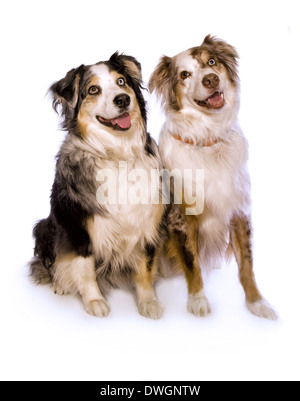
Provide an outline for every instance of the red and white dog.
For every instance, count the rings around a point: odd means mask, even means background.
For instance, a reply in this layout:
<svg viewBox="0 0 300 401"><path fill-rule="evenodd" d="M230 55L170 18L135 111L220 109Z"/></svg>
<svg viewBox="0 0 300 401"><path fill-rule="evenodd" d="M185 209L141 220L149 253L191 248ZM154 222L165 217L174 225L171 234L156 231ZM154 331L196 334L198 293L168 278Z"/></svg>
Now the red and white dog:
<svg viewBox="0 0 300 401"><path fill-rule="evenodd" d="M214 266L232 249L238 264L240 281L244 289L248 308L255 315L276 320L277 314L264 299L259 291L254 277L251 238L250 183L247 167L248 145L237 120L239 105L239 81L237 69L237 61L238 55L234 47L209 35L204 40L201 46L189 49L173 57L163 57L150 78L149 89L155 92L162 101L166 116L166 121L161 131L159 147L164 166L169 170L200 169L204 170L204 208L202 213L197 215L186 215L185 210L186 204L174 205L168 219L169 229L169 238L166 248L167 257L173 262L174 268L185 272L189 291L188 310L198 316L204 316L210 313L211 309L204 291L200 266Z"/></svg>

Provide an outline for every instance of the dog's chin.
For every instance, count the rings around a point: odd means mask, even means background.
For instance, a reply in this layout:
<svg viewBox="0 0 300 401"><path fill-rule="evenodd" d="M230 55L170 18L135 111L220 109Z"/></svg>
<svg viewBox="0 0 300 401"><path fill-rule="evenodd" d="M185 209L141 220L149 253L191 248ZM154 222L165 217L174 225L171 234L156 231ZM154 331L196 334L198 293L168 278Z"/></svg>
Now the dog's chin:
<svg viewBox="0 0 300 401"><path fill-rule="evenodd" d="M128 131L131 127L131 116L127 113L125 113L113 119L107 119L98 115L96 117L97 120L100 124L110 128L116 131Z"/></svg>
<svg viewBox="0 0 300 401"><path fill-rule="evenodd" d="M212 95L205 99L204 100L194 99L194 103L202 109L208 111L214 112L215 111L217 112L222 110L225 105L225 101L224 92L220 91L215 91Z"/></svg>

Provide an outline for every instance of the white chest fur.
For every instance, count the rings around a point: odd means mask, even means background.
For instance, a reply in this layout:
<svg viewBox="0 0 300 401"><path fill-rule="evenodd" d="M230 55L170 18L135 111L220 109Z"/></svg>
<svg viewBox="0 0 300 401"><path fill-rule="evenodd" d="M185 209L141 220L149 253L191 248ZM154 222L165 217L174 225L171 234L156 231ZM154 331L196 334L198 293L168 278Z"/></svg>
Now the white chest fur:
<svg viewBox="0 0 300 401"><path fill-rule="evenodd" d="M178 169L182 170L182 177L185 169L190 169L194 171L198 169L202 170L204 179L202 183L202 191L201 195L204 202L203 212L198 216L199 228L199 257L202 265L209 267L218 265L220 256L224 255L227 246L230 220L234 214L240 212L247 213L250 206L250 186L247 168L247 143L241 131L232 129L220 142L208 147L201 148L175 139L167 129L163 129L161 134L159 147L163 163L168 170ZM198 182L193 182L194 187ZM193 176L197 176L196 172Z"/></svg>
<svg viewBox="0 0 300 401"><path fill-rule="evenodd" d="M115 264L119 266L134 260L146 243L152 243L157 240L157 231L163 211L162 206L158 204L159 183L155 178L154 172L159 170L160 166L156 159L148 156L134 161L109 162L98 166L96 176L98 188L97 195L98 202L102 204L107 214L103 216L96 215L88 221L88 229L92 242L95 255L105 263Z"/></svg>
<svg viewBox="0 0 300 401"><path fill-rule="evenodd" d="M241 132L233 131L229 133L227 138L209 147L201 147L190 145L176 139L167 131L162 131L160 141L160 151L163 162L167 169L171 170L176 169L180 169L184 177L184 169L198 170L202 170L204 179L203 192L204 204L226 224L231 217L234 210L243 210L249 208L249 178L247 168L247 144L245 139ZM193 182L194 187L202 183ZM197 173L192 175L196 177Z"/></svg>

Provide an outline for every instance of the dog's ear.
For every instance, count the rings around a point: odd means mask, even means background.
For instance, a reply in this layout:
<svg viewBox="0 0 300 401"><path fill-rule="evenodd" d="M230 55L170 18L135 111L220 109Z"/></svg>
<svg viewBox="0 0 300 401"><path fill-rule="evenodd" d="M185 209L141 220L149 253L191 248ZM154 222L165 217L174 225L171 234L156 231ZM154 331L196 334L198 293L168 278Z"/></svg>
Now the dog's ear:
<svg viewBox="0 0 300 401"><path fill-rule="evenodd" d="M172 58L171 58L167 56L163 56L151 76L149 82L149 87L150 93L154 92L155 91L158 97L162 96L162 97L166 98L166 96L170 83L172 64Z"/></svg>
<svg viewBox="0 0 300 401"><path fill-rule="evenodd" d="M115 52L110 58L108 63L113 66L114 69L122 74L123 74L127 75L136 80L140 85L142 82L141 64L134 58L134 57L122 54L119 54L119 52Z"/></svg>
<svg viewBox="0 0 300 401"><path fill-rule="evenodd" d="M78 103L80 82L82 78L86 66L82 65L77 68L75 68L69 71L64 78L56 82L50 87L48 92L52 95L52 102L54 110L58 113L59 106L61 106L61 110L60 113L64 120L62 124L63 128L68 128L68 123L74 118L75 112L76 107Z"/></svg>
<svg viewBox="0 0 300 401"><path fill-rule="evenodd" d="M204 40L203 44L207 47L214 53L215 53L217 57L227 70L230 79L232 83L237 84L239 80L238 73L238 60L239 56L237 50L232 46L226 42L210 35L207 35Z"/></svg>
<svg viewBox="0 0 300 401"><path fill-rule="evenodd" d="M137 80L137 81L142 82L142 78L141 65L134 57L122 54L122 55L119 56L127 71L130 76Z"/></svg>
<svg viewBox="0 0 300 401"><path fill-rule="evenodd" d="M176 70L173 58L167 56L163 56L160 61L150 78L148 87L151 93L155 91L158 98L162 100L162 106L167 104L173 108L178 109L178 104L175 92L175 88L177 83L176 74Z"/></svg>

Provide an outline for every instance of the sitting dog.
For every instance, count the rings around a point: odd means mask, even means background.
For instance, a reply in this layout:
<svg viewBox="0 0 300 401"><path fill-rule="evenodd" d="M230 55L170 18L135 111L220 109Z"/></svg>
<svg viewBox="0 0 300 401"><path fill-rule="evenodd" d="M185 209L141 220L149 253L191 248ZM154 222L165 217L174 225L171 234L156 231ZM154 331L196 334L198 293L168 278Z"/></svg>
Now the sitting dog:
<svg viewBox="0 0 300 401"><path fill-rule="evenodd" d="M141 66L134 57L114 53L109 60L88 66L83 65L68 72L65 77L51 86L49 90L53 98L53 108L61 113L63 129L68 132L57 157L56 173L51 195L51 211L49 217L37 223L33 231L35 242L34 257L30 264L31 275L36 283L52 284L54 292L80 294L85 310L92 315L105 318L110 311L104 296L108 287L130 286L135 288L139 312L144 316L155 319L161 317L163 310L155 295L153 287L157 268L157 244L161 237L161 223L164 209L161 203L154 204L148 199L144 202L128 202L127 191L135 190L134 183L127 179L131 173L142 170L148 173L153 169L159 170L161 166L157 146L146 131L146 107L142 92ZM150 180L140 182L140 192L149 194ZM159 181L151 182L151 193L159 190ZM107 191L113 199L106 199Z"/></svg>
<svg viewBox="0 0 300 401"><path fill-rule="evenodd" d="M204 171L203 187L204 191L203 211L199 213L187 214L186 209L187 204L183 201L182 205L174 205L168 218L169 230L169 238L166 248L166 253L176 269L184 270L187 282L189 295L188 310L197 316L207 316L212 310L205 295L200 266L214 266L232 250L238 263L240 281L244 289L248 308L255 315L276 320L276 313L264 299L259 291L254 277L251 240L250 183L247 167L248 146L237 120L239 105L239 80L237 68L238 55L235 48L223 41L208 35L201 46L192 48L173 57L163 56L151 77L149 83L150 92L155 91L161 101L167 118L160 135L159 148L164 167L169 170L178 169L182 171L188 169ZM199 184L194 179L193 189ZM183 200L187 197L182 193Z"/></svg>

